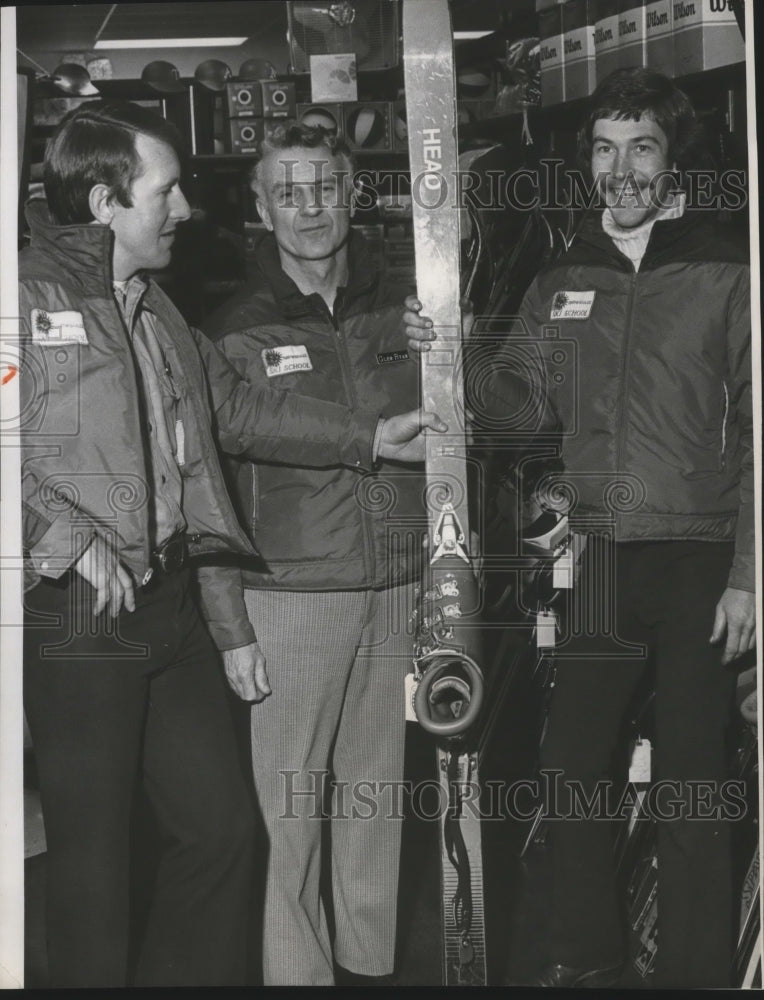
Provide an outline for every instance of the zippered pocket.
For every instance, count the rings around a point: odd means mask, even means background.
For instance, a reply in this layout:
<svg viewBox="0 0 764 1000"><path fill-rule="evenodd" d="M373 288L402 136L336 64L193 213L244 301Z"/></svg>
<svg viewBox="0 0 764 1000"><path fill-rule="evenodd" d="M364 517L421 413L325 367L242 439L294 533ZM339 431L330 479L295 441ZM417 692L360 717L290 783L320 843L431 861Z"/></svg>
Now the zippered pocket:
<svg viewBox="0 0 764 1000"><path fill-rule="evenodd" d="M256 537L256 532L258 527L259 515L259 491L258 472L256 464L252 462L250 470L252 478L251 484L252 506L251 523L250 521L252 537Z"/></svg>
<svg viewBox="0 0 764 1000"><path fill-rule="evenodd" d="M723 470L726 465L727 422L729 413L729 393L726 382L723 379L722 384L724 391L724 406L722 418L721 435L719 458L719 471Z"/></svg>

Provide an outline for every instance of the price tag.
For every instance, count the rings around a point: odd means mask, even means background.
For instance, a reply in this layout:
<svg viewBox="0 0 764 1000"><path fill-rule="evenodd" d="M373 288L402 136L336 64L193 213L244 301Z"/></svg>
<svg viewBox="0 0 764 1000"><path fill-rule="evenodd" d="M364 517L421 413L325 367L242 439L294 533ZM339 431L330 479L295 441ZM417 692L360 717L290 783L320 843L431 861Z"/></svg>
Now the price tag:
<svg viewBox="0 0 764 1000"><path fill-rule="evenodd" d="M556 616L552 613L548 611L539 611L536 616L536 640L537 648L553 648L556 644Z"/></svg>
<svg viewBox="0 0 764 1000"><path fill-rule="evenodd" d="M638 739L633 750L629 770L629 782L635 784L649 783L651 779L651 745L648 739Z"/></svg>
<svg viewBox="0 0 764 1000"><path fill-rule="evenodd" d="M405 721L418 722L414 709L414 696L419 682L413 673L410 672L405 675L404 687L405 695Z"/></svg>
<svg viewBox="0 0 764 1000"><path fill-rule="evenodd" d="M466 934L460 939L459 954L459 962L460 966L469 965L474 959L474 948L470 939Z"/></svg>
<svg viewBox="0 0 764 1000"><path fill-rule="evenodd" d="M572 589L573 585L573 553L569 543L564 550L556 560L553 565L553 578L552 585L555 590Z"/></svg>

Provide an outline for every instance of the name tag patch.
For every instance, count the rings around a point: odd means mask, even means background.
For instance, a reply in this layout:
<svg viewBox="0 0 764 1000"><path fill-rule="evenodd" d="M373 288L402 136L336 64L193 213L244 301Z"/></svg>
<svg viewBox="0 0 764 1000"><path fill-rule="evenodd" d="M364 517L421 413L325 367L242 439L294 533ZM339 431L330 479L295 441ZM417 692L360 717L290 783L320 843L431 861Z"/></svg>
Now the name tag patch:
<svg viewBox="0 0 764 1000"><path fill-rule="evenodd" d="M590 315L596 292L592 291L557 291L553 297L550 320L564 319L587 319Z"/></svg>
<svg viewBox="0 0 764 1000"><path fill-rule="evenodd" d="M87 344L88 340L84 327L82 314L76 311L64 311L54 312L36 308L31 311L31 325L33 342L47 345L56 346L67 344Z"/></svg>
<svg viewBox="0 0 764 1000"><path fill-rule="evenodd" d="M376 356L378 364L384 364L404 361L409 359L409 354L407 350L401 351L394 351L379 353Z"/></svg>
<svg viewBox="0 0 764 1000"><path fill-rule="evenodd" d="M312 371L313 367L308 354L307 349L304 345L287 345L278 347L264 348L261 354L266 374L269 378L300 371Z"/></svg>

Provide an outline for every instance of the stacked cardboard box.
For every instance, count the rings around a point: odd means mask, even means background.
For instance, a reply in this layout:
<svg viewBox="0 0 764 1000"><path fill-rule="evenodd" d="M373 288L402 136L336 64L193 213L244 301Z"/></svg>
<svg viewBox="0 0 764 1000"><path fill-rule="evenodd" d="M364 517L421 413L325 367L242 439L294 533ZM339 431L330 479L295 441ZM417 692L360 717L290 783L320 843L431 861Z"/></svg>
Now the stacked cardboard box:
<svg viewBox="0 0 764 1000"><path fill-rule="evenodd" d="M745 48L735 15L733 0L681 0L673 3L673 38L674 72L677 77L739 62L745 60Z"/></svg>
<svg viewBox="0 0 764 1000"><path fill-rule="evenodd" d="M570 100L590 96L596 84L595 37L595 5L593 0L570 0L563 6L563 24L564 88L566 99Z"/></svg>
<svg viewBox="0 0 764 1000"><path fill-rule="evenodd" d="M619 64L623 67L642 67L647 65L645 25L646 4L637 0L621 0L619 7L618 29L619 45Z"/></svg>
<svg viewBox="0 0 764 1000"><path fill-rule="evenodd" d="M566 100L564 86L564 53L562 15L562 4L554 3L539 11L540 66L542 101L542 105L552 105L560 103Z"/></svg>
<svg viewBox="0 0 764 1000"><path fill-rule="evenodd" d="M647 0L645 11L646 56L646 63L649 67L670 77L674 77L673 28L673 0Z"/></svg>
<svg viewBox="0 0 764 1000"><path fill-rule="evenodd" d="M619 0L597 0L596 9L594 41L596 61L596 77L598 84L612 72L620 66L619 37Z"/></svg>
<svg viewBox="0 0 764 1000"><path fill-rule="evenodd" d="M672 77L679 77L744 61L745 47L735 15L735 4L741 0L562 0L536 0L539 27L542 105L552 105L588 96L596 85L617 68L646 66Z"/></svg>
<svg viewBox="0 0 764 1000"><path fill-rule="evenodd" d="M270 79L257 81L231 81L226 84L226 107L227 115L225 135L227 151L231 153L250 154L255 152L258 142L268 135L269 131L278 125L294 119L296 111L295 88L293 82L282 82Z"/></svg>

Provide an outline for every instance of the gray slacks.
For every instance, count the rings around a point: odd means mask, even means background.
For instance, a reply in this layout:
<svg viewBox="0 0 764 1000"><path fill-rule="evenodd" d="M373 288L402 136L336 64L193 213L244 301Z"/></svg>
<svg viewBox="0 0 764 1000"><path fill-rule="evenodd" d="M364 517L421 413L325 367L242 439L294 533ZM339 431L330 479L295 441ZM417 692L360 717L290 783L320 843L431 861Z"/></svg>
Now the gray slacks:
<svg viewBox="0 0 764 1000"><path fill-rule="evenodd" d="M403 778L404 738L404 676L411 665L412 646L408 621L413 599L412 584L379 591L300 592L245 590L246 607L265 658L273 694L253 707L251 719L253 769L258 800L268 837L263 924L263 964L265 985L332 985L332 957L350 972L379 976L393 971L402 813L394 788ZM335 933L331 942L320 889L322 837L330 835L331 888ZM321 822L323 778L328 771L334 782L333 795L325 799L331 819Z"/></svg>

